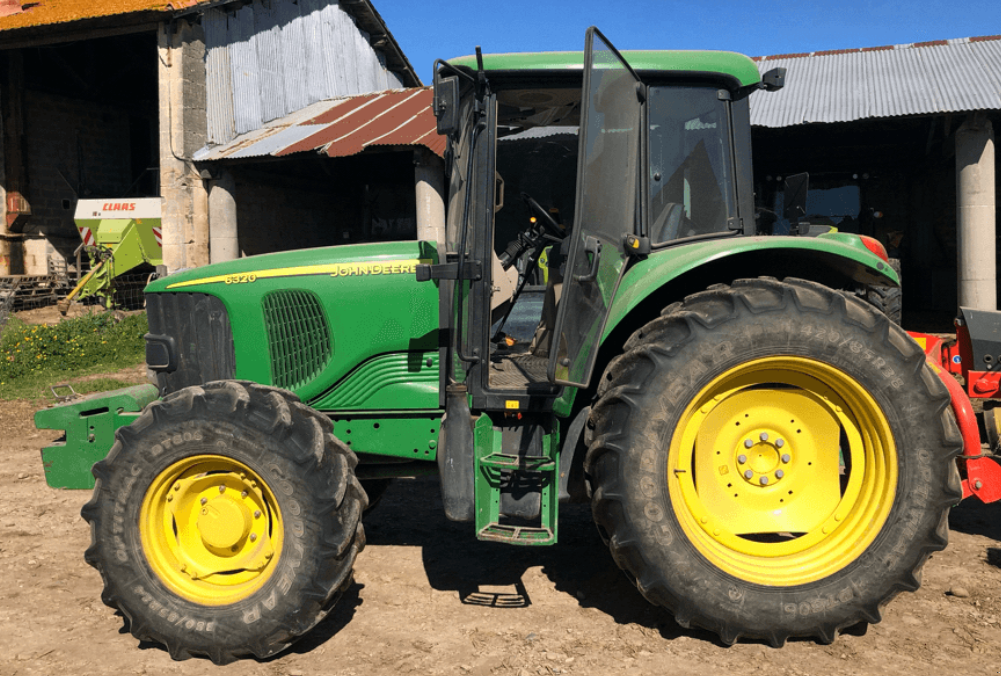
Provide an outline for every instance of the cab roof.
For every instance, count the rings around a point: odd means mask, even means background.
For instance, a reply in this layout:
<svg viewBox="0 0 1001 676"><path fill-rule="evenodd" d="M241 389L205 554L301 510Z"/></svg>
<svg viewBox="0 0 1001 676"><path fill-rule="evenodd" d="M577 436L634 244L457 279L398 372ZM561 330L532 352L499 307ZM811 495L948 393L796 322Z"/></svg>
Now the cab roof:
<svg viewBox="0 0 1001 676"><path fill-rule="evenodd" d="M627 50L620 53L636 72L683 73L687 75L703 73L712 76L724 75L733 78L742 86L754 85L761 80L756 64L748 57L739 53L719 51L644 50ZM584 51L565 51L559 52L510 53L506 54L483 54L483 69L488 72L548 71L553 72L583 70L584 62ZM476 56L464 56L449 60L450 64L475 70L477 66Z"/></svg>

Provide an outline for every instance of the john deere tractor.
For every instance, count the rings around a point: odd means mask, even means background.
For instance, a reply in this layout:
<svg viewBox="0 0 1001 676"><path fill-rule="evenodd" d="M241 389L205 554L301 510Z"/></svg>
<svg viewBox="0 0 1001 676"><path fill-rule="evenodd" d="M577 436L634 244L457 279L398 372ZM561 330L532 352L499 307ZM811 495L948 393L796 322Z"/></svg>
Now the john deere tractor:
<svg viewBox="0 0 1001 676"><path fill-rule="evenodd" d="M45 449L49 480L69 486L94 459L95 493L82 512L94 536L85 558L103 575L103 602L125 614L135 637L165 644L173 657L207 656L216 662L278 653L308 631L334 606L364 545L363 513L390 478L438 474L444 511L483 540L530 546L556 545L560 501L588 501L613 558L649 601L670 611L681 625L707 627L728 644L748 636L778 646L796 635L830 642L843 627L880 620L880 608L900 591L916 589L924 559L946 545L946 511L961 498L955 457L961 445L945 386L915 341L855 292L859 286L895 287L898 281L879 242L858 235L758 236L752 191L749 95L782 86L782 71L761 76L750 58L725 52L618 51L593 27L583 52L483 55L436 62L434 102L439 132L449 137L445 240L363 244L262 255L180 272L147 286L147 359L157 390L117 392L39 413L39 425L68 429L67 445ZM524 318L535 307L527 336L506 329Z"/></svg>

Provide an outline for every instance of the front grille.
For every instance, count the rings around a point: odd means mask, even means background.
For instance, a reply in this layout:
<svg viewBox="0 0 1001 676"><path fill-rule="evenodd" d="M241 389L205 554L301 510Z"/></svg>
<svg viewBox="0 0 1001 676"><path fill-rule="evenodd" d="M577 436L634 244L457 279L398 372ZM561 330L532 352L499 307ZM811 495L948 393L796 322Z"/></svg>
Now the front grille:
<svg viewBox="0 0 1001 676"><path fill-rule="evenodd" d="M198 385L217 380L231 379L235 377L235 356L232 332L226 309L221 300L213 296L197 293L151 293L146 295L147 314L151 339L164 338L163 344L171 344L170 369L155 369L158 385L162 395L193 385Z"/></svg>
<svg viewBox="0 0 1001 676"><path fill-rule="evenodd" d="M316 377L329 363L332 352L331 336L325 314L317 296L311 292L300 290L281 290L265 296L263 302L265 325L268 336L271 359L272 383L279 387L292 390L301 387Z"/></svg>

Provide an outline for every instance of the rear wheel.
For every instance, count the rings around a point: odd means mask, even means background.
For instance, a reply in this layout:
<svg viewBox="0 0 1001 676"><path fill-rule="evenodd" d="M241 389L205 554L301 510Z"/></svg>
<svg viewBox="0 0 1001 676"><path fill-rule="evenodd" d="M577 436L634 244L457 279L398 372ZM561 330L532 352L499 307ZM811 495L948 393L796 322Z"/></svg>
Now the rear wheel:
<svg viewBox="0 0 1001 676"><path fill-rule="evenodd" d="M94 495L81 512L92 528L92 542L85 559L101 572L105 585L101 600L127 616L134 637L164 643L175 660L200 655L222 665L245 654L263 658L281 651L323 619L349 583L352 565L365 540L360 520L367 499L353 472L355 456L331 435L331 422L286 392L243 382L219 382L180 390L149 406L132 425L119 431L109 456L93 468L97 480Z"/></svg>
<svg viewBox="0 0 1001 676"><path fill-rule="evenodd" d="M745 635L780 645L790 636L813 636L827 643L846 626L880 620L880 608L900 591L917 589L920 569L930 552L945 547L947 511L961 497L954 459L960 444L945 387L925 364L924 355L905 333L861 302L815 283L744 280L689 297L635 333L605 373L592 414L587 470L592 479L594 517L616 560L648 599L673 611L680 625L703 625L730 644Z"/></svg>

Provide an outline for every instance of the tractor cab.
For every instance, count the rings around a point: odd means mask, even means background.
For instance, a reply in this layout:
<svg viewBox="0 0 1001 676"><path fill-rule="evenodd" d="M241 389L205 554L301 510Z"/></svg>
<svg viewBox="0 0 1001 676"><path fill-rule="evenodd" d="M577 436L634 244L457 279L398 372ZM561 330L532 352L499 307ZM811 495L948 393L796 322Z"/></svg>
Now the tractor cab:
<svg viewBox="0 0 1001 676"><path fill-rule="evenodd" d="M556 489L571 469L559 466L559 448L576 442L561 438L558 420L579 413L584 395L574 404L578 388L588 389L615 296L632 264L691 242L738 238L753 221L748 96L761 85L757 69L746 56L716 52L619 52L593 27L586 35L586 52L471 56L436 64L434 105L439 132L448 136L448 185L445 242L438 242L439 263L418 266L418 281L437 280L449 338L440 360L444 366L445 442L438 455L446 513L457 520L476 520L480 538L542 544L555 541ZM498 516L534 517L542 513L542 528L502 527Z"/></svg>
<svg viewBox="0 0 1001 676"><path fill-rule="evenodd" d="M752 220L748 95L758 87L758 72L745 56L715 52L619 52L594 28L587 33L585 53L482 55L438 62L435 77L435 109L440 132L449 136L446 242L438 244L445 264L423 268L424 279L444 279L442 304L451 314L451 385L465 385L476 410L550 410L565 386L588 387L612 300L630 262L688 241L738 237ZM537 330L505 332L510 322Z"/></svg>

